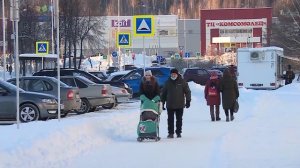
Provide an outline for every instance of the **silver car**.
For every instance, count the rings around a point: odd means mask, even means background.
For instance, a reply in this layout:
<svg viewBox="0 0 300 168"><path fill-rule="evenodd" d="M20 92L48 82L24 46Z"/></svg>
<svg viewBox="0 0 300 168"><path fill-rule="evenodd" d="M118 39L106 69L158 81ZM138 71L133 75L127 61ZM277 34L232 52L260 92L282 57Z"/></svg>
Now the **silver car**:
<svg viewBox="0 0 300 168"><path fill-rule="evenodd" d="M98 106L101 106L105 108L110 107L114 107L116 103L115 101L115 97L116 96L112 95L112 90L110 85L108 84L97 84L82 76L61 76L60 80L70 86L77 87L79 88L79 93L81 100L81 106L80 110L77 111L77 113L85 113L91 111L95 111Z"/></svg>
<svg viewBox="0 0 300 168"><path fill-rule="evenodd" d="M27 122L34 121L40 119L57 118L58 104L56 99L53 95L31 92L27 92L22 89L19 89L20 101L20 105L19 103L20 109L19 114L21 122ZM16 97L17 91L16 93L17 87L7 82L0 80L0 120L5 121L9 120L14 121L16 118Z"/></svg>
<svg viewBox="0 0 300 168"><path fill-rule="evenodd" d="M28 77L21 77L20 80L20 88L21 88L26 91L44 93L53 95L57 97L58 95L58 81L57 79L53 77L41 76L32 76ZM66 116L69 112L76 110L79 110L81 105L81 100L79 94L79 90L77 87L73 87L69 86L62 82L60 84L60 90L61 104L63 104L64 108L64 110L62 110L62 116ZM15 77L14 79L10 79L7 81L15 85L16 81Z"/></svg>
<svg viewBox="0 0 300 168"><path fill-rule="evenodd" d="M128 93L128 91L126 89L118 87L111 86L112 88L112 92L115 96L116 98L116 102L117 104L122 103L130 102L129 101L131 97L132 99L132 94Z"/></svg>

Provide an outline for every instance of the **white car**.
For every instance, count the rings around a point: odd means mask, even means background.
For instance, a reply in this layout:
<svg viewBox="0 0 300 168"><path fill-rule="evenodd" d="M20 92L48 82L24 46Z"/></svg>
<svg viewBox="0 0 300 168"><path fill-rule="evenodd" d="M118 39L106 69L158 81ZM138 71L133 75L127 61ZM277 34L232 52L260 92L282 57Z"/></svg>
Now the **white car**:
<svg viewBox="0 0 300 168"><path fill-rule="evenodd" d="M111 73L106 80L107 81L117 81L122 77L130 72L132 70L127 70L125 71L120 71Z"/></svg>

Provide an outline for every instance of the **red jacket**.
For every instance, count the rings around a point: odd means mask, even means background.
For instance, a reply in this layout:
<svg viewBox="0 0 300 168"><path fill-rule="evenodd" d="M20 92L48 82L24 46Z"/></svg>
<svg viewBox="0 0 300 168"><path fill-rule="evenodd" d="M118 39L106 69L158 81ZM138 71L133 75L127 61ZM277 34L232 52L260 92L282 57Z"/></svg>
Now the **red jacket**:
<svg viewBox="0 0 300 168"><path fill-rule="evenodd" d="M220 84L219 79L209 79L206 84L205 87L204 93L205 97L205 98L207 101L207 105L220 105L220 95L219 82ZM211 86L216 88L216 95L211 95L209 94L210 90L209 88L211 87Z"/></svg>

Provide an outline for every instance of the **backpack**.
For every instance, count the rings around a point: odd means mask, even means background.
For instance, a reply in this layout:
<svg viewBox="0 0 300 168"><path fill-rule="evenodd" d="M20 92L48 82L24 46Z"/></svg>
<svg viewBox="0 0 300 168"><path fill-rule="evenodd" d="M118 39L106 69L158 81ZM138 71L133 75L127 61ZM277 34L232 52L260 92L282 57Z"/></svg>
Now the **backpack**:
<svg viewBox="0 0 300 168"><path fill-rule="evenodd" d="M216 87L214 86L210 86L208 89L208 96L217 96L218 92Z"/></svg>

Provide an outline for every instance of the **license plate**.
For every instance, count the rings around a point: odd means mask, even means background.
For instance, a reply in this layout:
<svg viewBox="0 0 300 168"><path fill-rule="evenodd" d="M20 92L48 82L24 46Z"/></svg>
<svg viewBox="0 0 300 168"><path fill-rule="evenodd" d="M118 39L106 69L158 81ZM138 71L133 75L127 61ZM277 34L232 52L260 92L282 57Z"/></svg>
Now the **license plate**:
<svg viewBox="0 0 300 168"><path fill-rule="evenodd" d="M80 98L79 94L76 94L76 98L79 99L80 99Z"/></svg>

